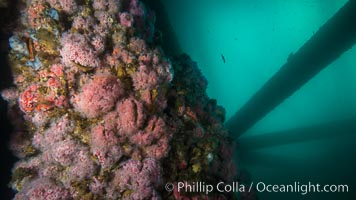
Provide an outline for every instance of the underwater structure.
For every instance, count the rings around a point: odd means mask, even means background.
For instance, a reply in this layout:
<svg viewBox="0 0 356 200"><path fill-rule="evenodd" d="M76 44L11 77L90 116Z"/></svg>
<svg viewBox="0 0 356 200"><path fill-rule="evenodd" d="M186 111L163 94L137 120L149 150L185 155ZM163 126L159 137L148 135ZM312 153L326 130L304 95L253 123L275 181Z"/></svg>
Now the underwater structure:
<svg viewBox="0 0 356 200"><path fill-rule="evenodd" d="M328 66L345 52L352 48L356 41L356 28L355 24L356 16L356 1L350 1L348 2L330 19L295 53L291 53L288 58L286 63L281 67L277 73L273 75L251 99L232 117L226 122L225 126L230 131L234 138L241 136L244 133L263 117L315 76L323 69Z"/></svg>
<svg viewBox="0 0 356 200"><path fill-rule="evenodd" d="M187 55L168 57L157 44L157 34L154 26L155 14L138 0L28 0L22 7L19 23L9 40L11 49L9 56L13 77L14 86L2 91L1 95L8 103L8 113L14 129L10 145L11 149L19 159L13 168L13 173L10 185L17 192L14 199L41 199L45 200L68 199L234 199L237 195L231 192L189 193L178 191L176 185L178 181L184 181L188 184L198 181L214 184L236 180L236 166L232 159L234 146L223 126L225 110L215 100L209 99L206 93L207 81L202 75L195 62ZM253 193L240 193L241 199L254 199ZM165 188L165 183L171 183L171 188Z"/></svg>

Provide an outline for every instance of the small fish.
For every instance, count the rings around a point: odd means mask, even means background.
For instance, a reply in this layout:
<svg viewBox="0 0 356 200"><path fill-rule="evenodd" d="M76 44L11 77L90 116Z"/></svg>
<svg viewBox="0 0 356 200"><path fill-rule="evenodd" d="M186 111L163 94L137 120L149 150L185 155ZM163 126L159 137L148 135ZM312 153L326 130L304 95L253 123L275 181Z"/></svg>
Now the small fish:
<svg viewBox="0 0 356 200"><path fill-rule="evenodd" d="M223 54L221 54L221 57L224 63L226 63L226 60Z"/></svg>

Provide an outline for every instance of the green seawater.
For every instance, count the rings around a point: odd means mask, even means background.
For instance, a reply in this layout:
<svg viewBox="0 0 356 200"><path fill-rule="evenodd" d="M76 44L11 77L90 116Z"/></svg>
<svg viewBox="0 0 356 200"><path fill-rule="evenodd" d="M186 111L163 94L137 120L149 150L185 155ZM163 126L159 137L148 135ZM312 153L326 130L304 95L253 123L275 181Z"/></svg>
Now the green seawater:
<svg viewBox="0 0 356 200"><path fill-rule="evenodd" d="M198 64L209 83L208 94L226 108L226 118L228 119L246 103L257 90L286 62L289 55L295 52L329 19L348 1L344 0L191 0L162 0L164 7L181 50L190 55ZM356 114L356 47L354 47L322 71L258 122L236 141L241 141L241 147L237 149L239 153L237 157L241 169L247 169L254 183L261 181L267 184L291 184L295 182L302 184L312 183L329 184L348 184L349 193L311 193L304 195L297 193L258 193L259 199L356 199L356 147L356 124L346 120L354 118Z"/></svg>

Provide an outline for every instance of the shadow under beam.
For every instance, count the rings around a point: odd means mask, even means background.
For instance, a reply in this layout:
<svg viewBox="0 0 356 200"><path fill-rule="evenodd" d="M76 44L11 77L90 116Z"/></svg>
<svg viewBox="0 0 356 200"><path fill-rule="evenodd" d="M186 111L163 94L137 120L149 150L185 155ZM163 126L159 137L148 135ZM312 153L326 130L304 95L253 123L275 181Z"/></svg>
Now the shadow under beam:
<svg viewBox="0 0 356 200"><path fill-rule="evenodd" d="M262 134L258 135L241 137L237 140L238 148L242 151L251 151L256 150L261 148L272 147L278 146L309 141L324 139L332 137L341 136L346 136L352 134L356 134L356 117L350 119L325 123L306 127L293 129L271 133Z"/></svg>

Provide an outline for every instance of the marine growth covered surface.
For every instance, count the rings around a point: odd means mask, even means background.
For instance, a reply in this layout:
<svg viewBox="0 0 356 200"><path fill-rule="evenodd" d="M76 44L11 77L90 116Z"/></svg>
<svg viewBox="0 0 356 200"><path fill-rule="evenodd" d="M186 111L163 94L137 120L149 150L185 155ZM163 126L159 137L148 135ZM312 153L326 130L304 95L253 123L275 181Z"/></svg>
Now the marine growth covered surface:
<svg viewBox="0 0 356 200"><path fill-rule="evenodd" d="M175 190L170 192L165 189L165 184L183 181L188 183L201 182L216 184L222 181L227 183L235 180L236 168L232 158L233 148L222 125L225 113L224 109L206 95L207 82L194 62L186 55L168 58L155 42L154 13L137 0L28 0L23 8L20 23L9 40L11 48L9 56L13 74L14 87L2 91L2 96L9 102L9 116L15 128L10 145L13 152L20 160L14 165L11 186L17 193L14 199L41 199L45 200L66 199L208 199L233 199L235 194L214 192L208 195L204 193L186 193Z"/></svg>

